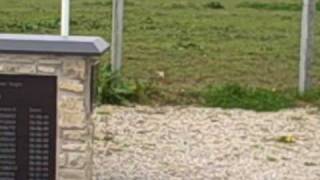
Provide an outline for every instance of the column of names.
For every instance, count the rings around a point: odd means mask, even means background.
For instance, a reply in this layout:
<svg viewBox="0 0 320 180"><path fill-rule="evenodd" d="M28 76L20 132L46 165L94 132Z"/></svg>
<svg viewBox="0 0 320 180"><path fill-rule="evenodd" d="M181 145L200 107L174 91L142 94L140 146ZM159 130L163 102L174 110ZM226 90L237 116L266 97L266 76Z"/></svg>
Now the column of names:
<svg viewBox="0 0 320 180"><path fill-rule="evenodd" d="M49 154L50 146L49 141L50 123L50 119L49 115L45 114L41 108L29 108L29 180L47 180L49 176Z"/></svg>
<svg viewBox="0 0 320 180"><path fill-rule="evenodd" d="M0 107L0 180L15 180L17 170L18 170L16 158L16 147L17 149L16 142L17 138L16 131L17 119L16 108L12 107Z"/></svg>

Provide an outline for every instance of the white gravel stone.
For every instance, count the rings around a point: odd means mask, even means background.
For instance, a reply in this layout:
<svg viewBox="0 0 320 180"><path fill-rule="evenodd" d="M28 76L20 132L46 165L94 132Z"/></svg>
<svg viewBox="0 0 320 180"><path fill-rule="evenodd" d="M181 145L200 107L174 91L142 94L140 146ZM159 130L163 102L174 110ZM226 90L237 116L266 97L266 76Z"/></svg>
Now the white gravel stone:
<svg viewBox="0 0 320 180"><path fill-rule="evenodd" d="M182 107L124 107L106 106L99 109L95 119L96 133L94 144L94 180L228 180L320 180L320 111L314 108L294 109L271 113L257 113L252 111L236 110L227 110L208 108ZM278 137L291 135L297 138L296 143L288 144L277 142Z"/></svg>

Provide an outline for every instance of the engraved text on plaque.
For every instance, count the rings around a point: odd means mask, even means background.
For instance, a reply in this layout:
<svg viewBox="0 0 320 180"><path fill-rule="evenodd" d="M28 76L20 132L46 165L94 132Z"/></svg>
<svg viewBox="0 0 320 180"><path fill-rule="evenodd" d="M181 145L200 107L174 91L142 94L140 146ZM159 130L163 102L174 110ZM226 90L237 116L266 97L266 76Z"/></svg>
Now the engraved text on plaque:
<svg viewBox="0 0 320 180"><path fill-rule="evenodd" d="M12 75L0 75L0 180L55 180L56 162L56 143L57 117L56 113L57 109L57 82L56 77L46 76Z"/></svg>

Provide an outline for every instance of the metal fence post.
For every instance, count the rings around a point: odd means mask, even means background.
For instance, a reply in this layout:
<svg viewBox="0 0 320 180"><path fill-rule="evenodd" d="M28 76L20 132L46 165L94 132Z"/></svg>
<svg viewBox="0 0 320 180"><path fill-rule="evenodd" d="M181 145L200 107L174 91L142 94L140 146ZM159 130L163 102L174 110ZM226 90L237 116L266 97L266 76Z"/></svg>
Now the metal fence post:
<svg viewBox="0 0 320 180"><path fill-rule="evenodd" d="M70 0L62 0L61 5L62 5L61 10L61 35L64 36L69 36L70 32Z"/></svg>
<svg viewBox="0 0 320 180"><path fill-rule="evenodd" d="M309 89L311 88L311 77L310 73L312 60L313 56L314 42L314 30L315 22L316 4L316 0L303 0L303 10L302 14L301 33L301 42L300 57L299 78L299 93L302 95Z"/></svg>
<svg viewBox="0 0 320 180"><path fill-rule="evenodd" d="M119 72L121 69L122 65L122 61L123 55L122 56L123 50L123 29L124 9L124 0L113 0L113 19L112 36L112 40L111 55L112 61L111 63L113 72Z"/></svg>

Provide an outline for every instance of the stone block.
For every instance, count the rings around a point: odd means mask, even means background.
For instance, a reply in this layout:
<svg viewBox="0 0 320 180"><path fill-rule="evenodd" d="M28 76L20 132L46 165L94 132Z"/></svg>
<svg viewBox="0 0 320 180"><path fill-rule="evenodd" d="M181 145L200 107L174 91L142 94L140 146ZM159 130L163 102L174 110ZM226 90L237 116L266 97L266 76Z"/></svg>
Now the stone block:
<svg viewBox="0 0 320 180"><path fill-rule="evenodd" d="M63 75L74 79L78 79L83 80L85 79L86 69L86 64L84 60L68 60L63 63Z"/></svg>
<svg viewBox="0 0 320 180"><path fill-rule="evenodd" d="M89 142L73 141L67 141L65 140L62 145L62 149L63 151L74 152L85 152L90 153L90 146Z"/></svg>
<svg viewBox="0 0 320 180"><path fill-rule="evenodd" d="M90 135L90 131L87 129L79 130L73 129L69 130L71 129L65 129L64 131L63 129L62 135L63 139L77 141L87 141L89 139Z"/></svg>
<svg viewBox="0 0 320 180"><path fill-rule="evenodd" d="M61 65L62 63L62 61L57 58L55 59L54 59L43 58L39 60L38 63L40 65Z"/></svg>
<svg viewBox="0 0 320 180"><path fill-rule="evenodd" d="M75 80L63 79L59 81L59 88L62 90L76 93L80 93L84 92L84 84L81 82L77 80Z"/></svg>
<svg viewBox="0 0 320 180"><path fill-rule="evenodd" d="M85 110L84 99L76 96L66 95L61 95L61 100L59 102L59 107L62 109L75 112L84 112Z"/></svg>
<svg viewBox="0 0 320 180"><path fill-rule="evenodd" d="M4 70L11 73L35 73L36 71L36 69L34 65L32 64L21 64L7 63L6 65L5 63Z"/></svg>
<svg viewBox="0 0 320 180"><path fill-rule="evenodd" d="M59 167L62 168L66 166L67 162L67 154L65 153L60 153L59 156L59 161L58 159L59 165Z"/></svg>
<svg viewBox="0 0 320 180"><path fill-rule="evenodd" d="M57 68L52 66L48 66L40 65L38 66L37 67L37 71L41 73L55 74L57 72Z"/></svg>
<svg viewBox="0 0 320 180"><path fill-rule="evenodd" d="M59 180L88 180L87 174L85 170L75 169L62 169L59 173Z"/></svg>
<svg viewBox="0 0 320 180"><path fill-rule="evenodd" d="M82 169L86 167L86 165L90 162L89 160L90 158L86 152L85 153L79 152L69 152L68 155L67 161L66 168L78 169Z"/></svg>
<svg viewBox="0 0 320 180"><path fill-rule="evenodd" d="M85 113L74 112L70 111L64 111L63 109L59 109L61 110L61 123L60 121L61 127L66 128L85 128L87 124L86 120L86 116Z"/></svg>
<svg viewBox="0 0 320 180"><path fill-rule="evenodd" d="M4 71L5 69L4 65L5 66L4 64L0 64L0 72Z"/></svg>

